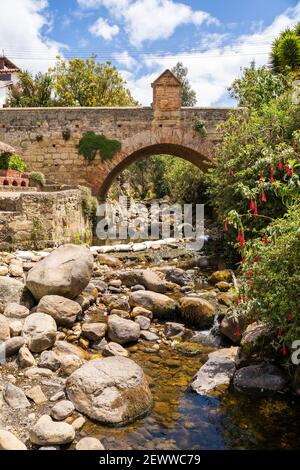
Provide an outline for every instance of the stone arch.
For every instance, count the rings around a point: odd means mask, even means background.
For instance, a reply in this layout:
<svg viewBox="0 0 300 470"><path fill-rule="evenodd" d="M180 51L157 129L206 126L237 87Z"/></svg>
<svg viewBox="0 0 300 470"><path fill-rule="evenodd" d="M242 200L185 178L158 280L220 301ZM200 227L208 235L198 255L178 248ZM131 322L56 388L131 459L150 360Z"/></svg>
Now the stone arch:
<svg viewBox="0 0 300 470"><path fill-rule="evenodd" d="M112 183L119 174L127 167L134 162L142 158L153 155L162 154L168 154L180 157L194 164L204 171L207 169L208 163L212 160L214 152L215 144L212 140L200 136L196 132L190 131L186 131L176 128L162 128L158 127L151 130L140 133L131 138L125 139L122 143L122 150L110 161L102 162L98 163L92 167L87 167L87 179L90 183L94 193L97 194L100 200L104 200Z"/></svg>

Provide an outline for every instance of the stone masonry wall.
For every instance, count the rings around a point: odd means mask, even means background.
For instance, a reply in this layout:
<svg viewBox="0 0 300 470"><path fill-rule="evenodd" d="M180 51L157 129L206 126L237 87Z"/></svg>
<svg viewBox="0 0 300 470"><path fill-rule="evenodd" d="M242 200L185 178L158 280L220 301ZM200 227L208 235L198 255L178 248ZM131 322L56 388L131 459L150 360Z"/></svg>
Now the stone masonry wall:
<svg viewBox="0 0 300 470"><path fill-rule="evenodd" d="M82 195L79 189L69 190L51 192L0 192L0 248L4 249L8 247L16 249L29 248L43 248L46 246L50 247L68 242L76 242L83 241L86 237L91 235L91 223L84 217L82 206Z"/></svg>
<svg viewBox="0 0 300 470"><path fill-rule="evenodd" d="M90 186L94 193L98 193L101 186L109 176L111 172L118 165L137 152L142 153L144 148L150 147L159 144L157 151L173 151L167 144L172 144L179 155L181 148L186 150L183 158L189 158L189 149L199 156L199 164L202 158L209 159L212 155L215 142L221 138L216 126L225 120L230 109L196 108L181 108L174 116L172 113L164 115L161 120L155 119L152 108L56 108L0 109L0 140L15 147L21 154L28 166L29 171L33 170L42 171L48 179L68 184L78 184ZM102 163L98 155L93 163L86 162L83 157L78 155L77 146L83 134L88 131L93 131L99 134L103 133L106 137L119 140L122 145L121 151L109 162ZM203 120L208 131L208 136L204 139L193 130L195 122L199 117Z"/></svg>

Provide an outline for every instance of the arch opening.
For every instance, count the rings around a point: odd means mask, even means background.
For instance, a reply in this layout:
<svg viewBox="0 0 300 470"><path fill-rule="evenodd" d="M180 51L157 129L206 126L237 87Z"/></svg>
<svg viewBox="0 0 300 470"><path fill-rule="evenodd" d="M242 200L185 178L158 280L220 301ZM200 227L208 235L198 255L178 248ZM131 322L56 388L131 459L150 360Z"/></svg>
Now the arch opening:
<svg viewBox="0 0 300 470"><path fill-rule="evenodd" d="M150 157L159 156L167 156L178 157L181 159L193 164L201 171L206 172L209 164L209 159L202 154L190 148L181 145L165 143L148 146L138 149L121 160L115 165L108 169L108 172L104 180L101 185L99 192L99 199L103 201L105 200L113 183L124 170L129 168L134 163L140 160L144 160Z"/></svg>

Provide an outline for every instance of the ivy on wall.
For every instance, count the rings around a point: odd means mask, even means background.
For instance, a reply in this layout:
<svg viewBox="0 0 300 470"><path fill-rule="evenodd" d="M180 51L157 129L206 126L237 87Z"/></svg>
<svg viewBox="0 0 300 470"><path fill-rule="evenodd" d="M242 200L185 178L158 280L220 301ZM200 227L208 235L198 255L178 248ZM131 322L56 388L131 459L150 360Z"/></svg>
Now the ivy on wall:
<svg viewBox="0 0 300 470"><path fill-rule="evenodd" d="M194 126L194 131L198 133L203 137L205 137L207 134L207 129L206 129L204 121L200 118L199 118L195 121Z"/></svg>
<svg viewBox="0 0 300 470"><path fill-rule="evenodd" d="M91 161L95 159L97 152L99 152L101 161L110 160L121 148L121 143L116 140L111 140L107 138L104 134L99 135L92 131L89 131L84 134L79 143L78 148L78 153L83 156L86 160Z"/></svg>

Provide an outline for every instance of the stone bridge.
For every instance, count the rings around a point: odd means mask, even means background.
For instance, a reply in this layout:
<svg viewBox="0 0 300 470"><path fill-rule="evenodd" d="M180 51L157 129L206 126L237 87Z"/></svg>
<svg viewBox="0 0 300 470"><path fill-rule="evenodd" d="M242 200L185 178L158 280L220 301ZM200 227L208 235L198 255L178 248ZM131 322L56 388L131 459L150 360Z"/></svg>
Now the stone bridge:
<svg viewBox="0 0 300 470"><path fill-rule="evenodd" d="M232 108L181 108L182 83L167 69L153 84L153 102L151 107L123 108L12 108L0 109L0 140L15 147L22 156L30 171L34 170L43 172L49 180L74 185L88 185L100 199L104 199L114 179L129 165L138 159L157 154L167 154L181 157L204 169L213 158L216 144L220 139L221 135L217 128L226 118ZM77 146L83 135L87 130L104 135L109 139L118 140L121 144L121 149L112 159L102 162L98 154L93 162L86 161L78 152ZM207 135L203 136L195 130L195 123L202 121L207 131Z"/></svg>

